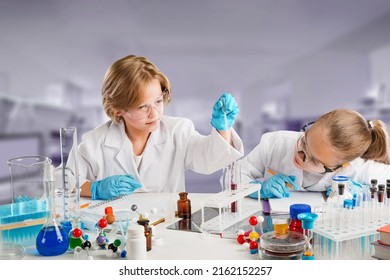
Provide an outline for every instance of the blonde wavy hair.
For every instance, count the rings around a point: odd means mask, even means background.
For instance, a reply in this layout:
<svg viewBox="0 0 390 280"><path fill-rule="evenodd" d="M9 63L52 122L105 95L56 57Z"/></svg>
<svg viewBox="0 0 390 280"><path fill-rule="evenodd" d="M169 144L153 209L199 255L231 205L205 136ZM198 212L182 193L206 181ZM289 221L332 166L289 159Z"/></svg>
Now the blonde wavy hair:
<svg viewBox="0 0 390 280"><path fill-rule="evenodd" d="M108 117L110 117L113 121L118 122L123 118L117 114L120 111L126 111L140 105L143 99L143 94L147 85L153 80L156 79L160 82L162 91L166 90L168 94L164 94L164 104L168 104L171 100L171 92L170 83L167 77L160 71L158 67L147 58L145 57L133 55L129 55L114 62L107 70L104 77L102 85L102 100L104 109Z"/></svg>

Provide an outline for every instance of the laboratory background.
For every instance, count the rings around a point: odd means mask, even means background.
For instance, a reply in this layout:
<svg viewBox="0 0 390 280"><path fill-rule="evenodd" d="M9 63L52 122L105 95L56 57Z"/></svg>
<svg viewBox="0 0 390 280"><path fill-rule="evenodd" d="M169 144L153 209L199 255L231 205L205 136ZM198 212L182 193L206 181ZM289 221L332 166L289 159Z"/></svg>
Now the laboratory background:
<svg viewBox="0 0 390 280"><path fill-rule="evenodd" d="M324 1L302 0L216 0L200 1L178 0L155 1L129 0L95 1L61 0L0 0L0 182L9 181L8 159L19 156L40 154L50 157L56 165L60 163L59 128L71 125L77 126L79 136L108 120L101 105L101 83L106 70L111 63L124 56L134 54L148 57L169 77L172 87L172 101L165 109L166 114L191 118L200 134L209 134L212 128L210 122L213 105L222 93L229 92L236 98L240 111L234 126L245 144L245 155L252 150L265 132L277 130L299 130L302 125L335 108L350 108L358 111L368 119L382 119L390 126L390 0L330 0ZM221 190L219 183L220 171L208 176L187 172L186 187L188 192L217 192ZM3 189L0 195L3 199L7 192Z"/></svg>

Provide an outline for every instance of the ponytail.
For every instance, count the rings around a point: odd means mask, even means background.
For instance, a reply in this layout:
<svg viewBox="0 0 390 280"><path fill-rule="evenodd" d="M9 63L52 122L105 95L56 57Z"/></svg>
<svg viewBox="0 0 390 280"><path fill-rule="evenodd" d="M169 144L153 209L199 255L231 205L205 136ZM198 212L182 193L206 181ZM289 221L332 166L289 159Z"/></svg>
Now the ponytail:
<svg viewBox="0 0 390 280"><path fill-rule="evenodd" d="M380 120L373 120L368 122L368 127L371 131L371 144L365 152L361 157L367 159L374 160L386 164L390 164L390 144L388 128L384 122Z"/></svg>
<svg viewBox="0 0 390 280"><path fill-rule="evenodd" d="M332 146L339 154L341 160L348 162L360 157L364 159L371 160L386 164L390 164L390 138L387 126L383 121L377 120L368 121L360 114L354 110L344 109L337 109L321 116L314 124L322 127L328 134L328 138Z"/></svg>

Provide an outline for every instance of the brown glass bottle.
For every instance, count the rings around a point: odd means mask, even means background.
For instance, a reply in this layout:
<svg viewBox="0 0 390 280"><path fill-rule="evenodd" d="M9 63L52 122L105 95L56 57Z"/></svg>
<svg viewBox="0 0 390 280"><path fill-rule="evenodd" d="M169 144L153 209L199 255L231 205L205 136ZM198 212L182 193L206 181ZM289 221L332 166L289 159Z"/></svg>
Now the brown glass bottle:
<svg viewBox="0 0 390 280"><path fill-rule="evenodd" d="M177 202L178 217L187 219L191 217L191 202L187 197L188 193L186 192L180 192L179 194L180 198Z"/></svg>
<svg viewBox="0 0 390 280"><path fill-rule="evenodd" d="M144 226L144 233L146 240L146 247L147 251L150 251L152 248L152 229L149 225L149 220L147 219L142 219L137 221L138 224Z"/></svg>

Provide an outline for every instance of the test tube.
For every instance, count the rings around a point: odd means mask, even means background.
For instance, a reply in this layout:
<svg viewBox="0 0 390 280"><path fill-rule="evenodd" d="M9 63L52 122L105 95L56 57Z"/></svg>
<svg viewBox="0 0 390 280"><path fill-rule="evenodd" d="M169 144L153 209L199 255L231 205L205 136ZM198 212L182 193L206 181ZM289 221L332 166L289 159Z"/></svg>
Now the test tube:
<svg viewBox="0 0 390 280"><path fill-rule="evenodd" d="M387 220L390 221L390 182L389 185L386 186L386 196L387 200L386 201L387 205L386 209L387 207Z"/></svg>
<svg viewBox="0 0 390 280"><path fill-rule="evenodd" d="M241 182L241 178L240 177L241 175L240 164L236 161L231 164L230 184L230 186L231 194L234 195L239 191L238 189ZM230 206L231 212L238 212L238 208L240 207L239 202L240 201L235 201L231 203L231 208Z"/></svg>
<svg viewBox="0 0 390 280"><path fill-rule="evenodd" d="M378 216L378 221L383 221L384 217L385 217L384 213L385 209L384 204L384 199L385 195L384 192L385 186L381 184L378 187L377 197L378 201L378 212L377 210Z"/></svg>
<svg viewBox="0 0 390 280"><path fill-rule="evenodd" d="M336 226L337 228L341 228L343 224L343 214L344 210L345 190L345 184L343 183L339 183L338 186L338 193L336 209Z"/></svg>
<svg viewBox="0 0 390 280"><path fill-rule="evenodd" d="M377 215L377 203L378 205L377 198L377 190L376 186L372 186L370 189L371 203L371 221L369 222L374 222L376 218L375 216Z"/></svg>
<svg viewBox="0 0 390 280"><path fill-rule="evenodd" d="M389 182L386 183L386 189L385 204L388 206L390 206L390 181L388 178L387 182L388 180Z"/></svg>

